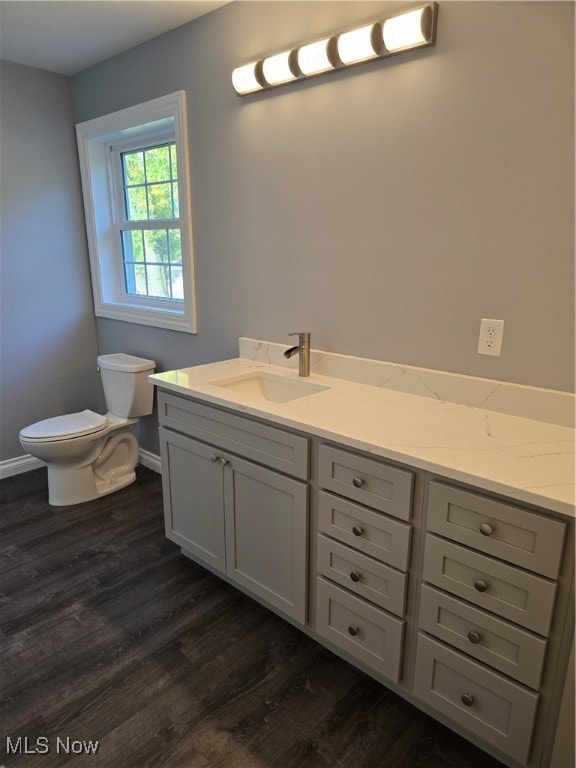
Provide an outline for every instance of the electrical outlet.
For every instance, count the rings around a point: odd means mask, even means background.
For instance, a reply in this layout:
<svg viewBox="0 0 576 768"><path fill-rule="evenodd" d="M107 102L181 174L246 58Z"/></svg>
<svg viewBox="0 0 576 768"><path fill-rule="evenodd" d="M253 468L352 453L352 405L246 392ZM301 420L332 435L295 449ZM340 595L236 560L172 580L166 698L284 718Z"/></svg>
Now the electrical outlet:
<svg viewBox="0 0 576 768"><path fill-rule="evenodd" d="M504 322L503 320L491 319L482 319L481 321L478 348L478 353L486 355L500 356L502 343Z"/></svg>

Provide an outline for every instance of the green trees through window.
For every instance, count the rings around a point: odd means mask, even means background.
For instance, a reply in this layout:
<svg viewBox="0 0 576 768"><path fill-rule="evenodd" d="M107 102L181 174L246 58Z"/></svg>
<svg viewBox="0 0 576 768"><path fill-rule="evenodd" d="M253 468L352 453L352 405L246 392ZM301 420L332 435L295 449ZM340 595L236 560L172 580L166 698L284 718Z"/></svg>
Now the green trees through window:
<svg viewBox="0 0 576 768"><path fill-rule="evenodd" d="M179 214L176 144L172 142L121 153L124 206L126 225L121 231L125 286L127 294L177 300L183 300L182 255Z"/></svg>

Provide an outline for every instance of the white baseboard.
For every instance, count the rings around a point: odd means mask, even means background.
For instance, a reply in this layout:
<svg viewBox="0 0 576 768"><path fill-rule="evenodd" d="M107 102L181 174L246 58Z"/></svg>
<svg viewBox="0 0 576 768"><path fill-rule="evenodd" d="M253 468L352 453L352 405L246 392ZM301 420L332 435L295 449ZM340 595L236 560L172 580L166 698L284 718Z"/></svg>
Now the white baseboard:
<svg viewBox="0 0 576 768"><path fill-rule="evenodd" d="M157 455L145 450L140 447L139 454L139 463L143 466L148 468L158 473L161 473L161 458Z"/></svg>
<svg viewBox="0 0 576 768"><path fill-rule="evenodd" d="M33 457L27 454L0 462L0 480L13 476L31 471L46 466L42 460ZM159 456L143 449L139 450L139 462L144 466L158 473L161 473L161 460Z"/></svg>
<svg viewBox="0 0 576 768"><path fill-rule="evenodd" d="M0 480L16 475L28 472L45 466L45 463L41 460L33 457L28 454L27 454L0 462Z"/></svg>

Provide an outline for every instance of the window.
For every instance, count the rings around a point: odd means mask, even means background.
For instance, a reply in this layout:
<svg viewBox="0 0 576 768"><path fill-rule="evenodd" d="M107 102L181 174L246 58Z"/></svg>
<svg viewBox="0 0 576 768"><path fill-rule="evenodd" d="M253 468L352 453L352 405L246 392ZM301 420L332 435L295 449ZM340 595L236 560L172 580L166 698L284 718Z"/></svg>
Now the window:
<svg viewBox="0 0 576 768"><path fill-rule="evenodd" d="M121 244L125 290L128 295L167 299L183 301L182 257L177 176L177 153L175 141L144 147L127 151L113 150L113 172L119 192L117 196L121 201L118 219L118 237Z"/></svg>
<svg viewBox="0 0 576 768"><path fill-rule="evenodd" d="M77 131L96 316L116 319L196 333L195 304L185 99L184 91L77 125Z"/></svg>

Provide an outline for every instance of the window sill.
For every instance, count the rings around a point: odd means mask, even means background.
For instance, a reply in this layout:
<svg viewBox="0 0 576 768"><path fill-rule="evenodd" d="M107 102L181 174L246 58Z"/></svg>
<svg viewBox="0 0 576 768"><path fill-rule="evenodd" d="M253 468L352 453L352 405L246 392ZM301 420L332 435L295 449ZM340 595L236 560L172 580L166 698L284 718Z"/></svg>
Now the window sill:
<svg viewBox="0 0 576 768"><path fill-rule="evenodd" d="M196 333L195 318L188 316L184 311L180 313L168 310L150 309L120 304L105 303L96 308L96 316L110 319L191 333Z"/></svg>

